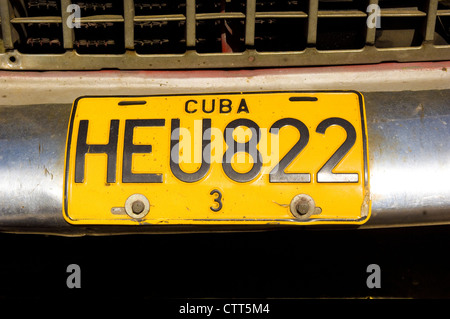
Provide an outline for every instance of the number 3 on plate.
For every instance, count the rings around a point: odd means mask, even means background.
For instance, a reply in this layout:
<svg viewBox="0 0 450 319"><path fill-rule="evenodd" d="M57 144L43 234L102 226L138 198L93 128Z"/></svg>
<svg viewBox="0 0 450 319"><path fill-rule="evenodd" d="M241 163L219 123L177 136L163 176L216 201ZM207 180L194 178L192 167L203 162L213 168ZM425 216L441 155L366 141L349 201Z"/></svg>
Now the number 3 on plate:
<svg viewBox="0 0 450 319"><path fill-rule="evenodd" d="M217 203L216 207L212 206L210 208L212 211L217 212L221 210L223 206L222 201L222 194L219 190L215 189L210 192L210 195L214 195L217 194L217 197L213 201Z"/></svg>

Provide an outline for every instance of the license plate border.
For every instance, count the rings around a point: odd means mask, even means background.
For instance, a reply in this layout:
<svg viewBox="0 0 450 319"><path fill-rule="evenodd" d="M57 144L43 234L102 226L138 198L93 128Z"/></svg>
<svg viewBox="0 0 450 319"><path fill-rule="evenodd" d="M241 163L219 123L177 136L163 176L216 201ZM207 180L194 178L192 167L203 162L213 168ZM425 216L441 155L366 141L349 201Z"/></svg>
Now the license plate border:
<svg viewBox="0 0 450 319"><path fill-rule="evenodd" d="M63 216L66 221L73 225L126 226L140 226L140 224L131 225L127 224L111 224L90 223L86 222L82 223L76 223L77 219L72 219L69 214L68 209L69 170L70 152L74 121L78 104L80 100L87 98L143 98L184 96L188 97L197 96L206 96L211 95L215 96L226 95L261 94L292 93L354 93L358 98L362 133L364 177L364 189L365 195L361 209L361 217L357 219L310 219L306 220L290 219L258 219L257 221L265 222L265 224L275 224L281 221L292 221L291 225L304 225L320 221L322 225L344 224L345 225L362 225L370 219L371 213L371 204L369 180L369 150L367 126L364 98L361 92L354 90L273 90L269 91L248 91L193 93L158 94L148 95L84 95L79 97L74 100L70 114L68 126L64 164L63 193ZM227 225L227 222L237 221L242 223L232 223L235 225L245 225L247 221L255 221L247 219L184 219L179 221L188 221L221 222L213 224L204 224L205 226L218 225ZM179 223L179 225L192 225L203 226L195 223ZM174 222L166 225L176 225ZM152 224L149 226L157 226ZM256 224L248 224L254 226Z"/></svg>

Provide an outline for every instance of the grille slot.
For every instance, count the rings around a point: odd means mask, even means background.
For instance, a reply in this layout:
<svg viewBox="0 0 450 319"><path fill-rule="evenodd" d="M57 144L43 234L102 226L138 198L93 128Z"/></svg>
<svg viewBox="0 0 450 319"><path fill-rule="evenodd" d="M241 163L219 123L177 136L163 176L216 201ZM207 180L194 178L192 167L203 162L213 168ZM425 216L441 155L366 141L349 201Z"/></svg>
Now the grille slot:
<svg viewBox="0 0 450 319"><path fill-rule="evenodd" d="M450 45L450 0L444 1L439 1L437 16L436 27L436 45Z"/></svg>
<svg viewBox="0 0 450 319"><path fill-rule="evenodd" d="M93 1L72 1L72 3L78 5L81 10L81 16L85 16L90 17L88 16L105 15L121 15L123 12L123 1L117 0L97 0Z"/></svg>
<svg viewBox="0 0 450 319"><path fill-rule="evenodd" d="M25 53L63 53L64 51L62 40L62 31L60 23L47 23L22 23L17 26L20 31L20 43L18 47L19 51Z"/></svg>
<svg viewBox="0 0 450 319"><path fill-rule="evenodd" d="M255 49L259 52L302 51L306 48L306 26L307 28L306 20L302 18L258 18L255 22ZM299 30L298 33L291 34L292 30Z"/></svg>
<svg viewBox="0 0 450 319"><path fill-rule="evenodd" d="M424 30L426 29L427 5L428 1L424 0L398 1L400 0L380 0L379 3L381 8L381 12L383 20L383 26L382 30L377 30L376 35L375 46L379 48L408 47L416 47L422 45L424 38Z"/></svg>
<svg viewBox="0 0 450 319"><path fill-rule="evenodd" d="M174 21L147 21L135 23L134 28L134 32L135 38L134 43L135 49L138 54L166 54L170 53L179 54L186 52L185 35L185 21ZM147 36L151 34L151 39Z"/></svg>
<svg viewBox="0 0 450 319"><path fill-rule="evenodd" d="M235 52L243 52L245 49L244 36L245 32L244 21L243 19L210 19L206 20L198 20L196 24L197 34L196 42L197 52L202 53Z"/></svg>
<svg viewBox="0 0 450 319"><path fill-rule="evenodd" d="M354 64L393 61L404 62L450 60L450 0L196 0L82 0L0 0L0 7L3 49L0 44L1 68L6 69L98 69L107 68L130 69L148 69L254 67ZM366 10L371 3L381 7L381 29L369 28L366 23L370 13ZM81 15L81 28L69 28L66 23L71 13L65 10L69 4L79 5Z"/></svg>
<svg viewBox="0 0 450 319"><path fill-rule="evenodd" d="M163 1L165 0L154 1L136 0L134 1L135 13L136 16L157 15L166 15L181 14L185 14L186 8L186 2L181 0Z"/></svg>
<svg viewBox="0 0 450 319"><path fill-rule="evenodd" d="M80 54L116 54L125 53L124 42L124 30L123 23L117 22L82 22L81 27L74 30L75 34L74 49Z"/></svg>
<svg viewBox="0 0 450 319"><path fill-rule="evenodd" d="M61 9L60 6L60 2L56 0L25 0L24 2L26 11L28 16L32 17L47 16L60 16Z"/></svg>

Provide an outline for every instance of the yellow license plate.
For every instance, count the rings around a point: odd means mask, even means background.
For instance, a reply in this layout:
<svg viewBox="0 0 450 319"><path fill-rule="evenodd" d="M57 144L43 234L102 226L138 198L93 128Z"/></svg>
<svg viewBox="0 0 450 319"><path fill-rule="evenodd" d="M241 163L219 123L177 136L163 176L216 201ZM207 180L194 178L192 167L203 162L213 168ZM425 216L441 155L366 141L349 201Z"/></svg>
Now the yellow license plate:
<svg viewBox="0 0 450 319"><path fill-rule="evenodd" d="M368 147L363 95L352 91L329 91L325 92L275 92L180 95L138 97L81 97L74 102L68 133L65 164L64 219L71 224L104 224L127 225L170 224L361 224L368 220L370 213Z"/></svg>

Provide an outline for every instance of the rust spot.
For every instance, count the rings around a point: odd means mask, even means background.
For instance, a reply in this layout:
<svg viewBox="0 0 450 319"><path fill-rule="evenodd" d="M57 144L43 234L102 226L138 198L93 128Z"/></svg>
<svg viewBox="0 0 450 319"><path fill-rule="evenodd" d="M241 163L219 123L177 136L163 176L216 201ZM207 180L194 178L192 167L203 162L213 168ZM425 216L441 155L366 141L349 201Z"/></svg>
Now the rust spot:
<svg viewBox="0 0 450 319"><path fill-rule="evenodd" d="M442 71L447 72L447 68L445 66L444 68L443 66Z"/></svg>
<svg viewBox="0 0 450 319"><path fill-rule="evenodd" d="M417 107L415 111L416 111L418 115L419 113L420 119L420 121L423 122L424 118L424 107L422 103L420 103Z"/></svg>
<svg viewBox="0 0 450 319"><path fill-rule="evenodd" d="M44 168L44 175L46 176L50 175L50 176L53 181L53 177L54 177L52 173L45 167Z"/></svg>

